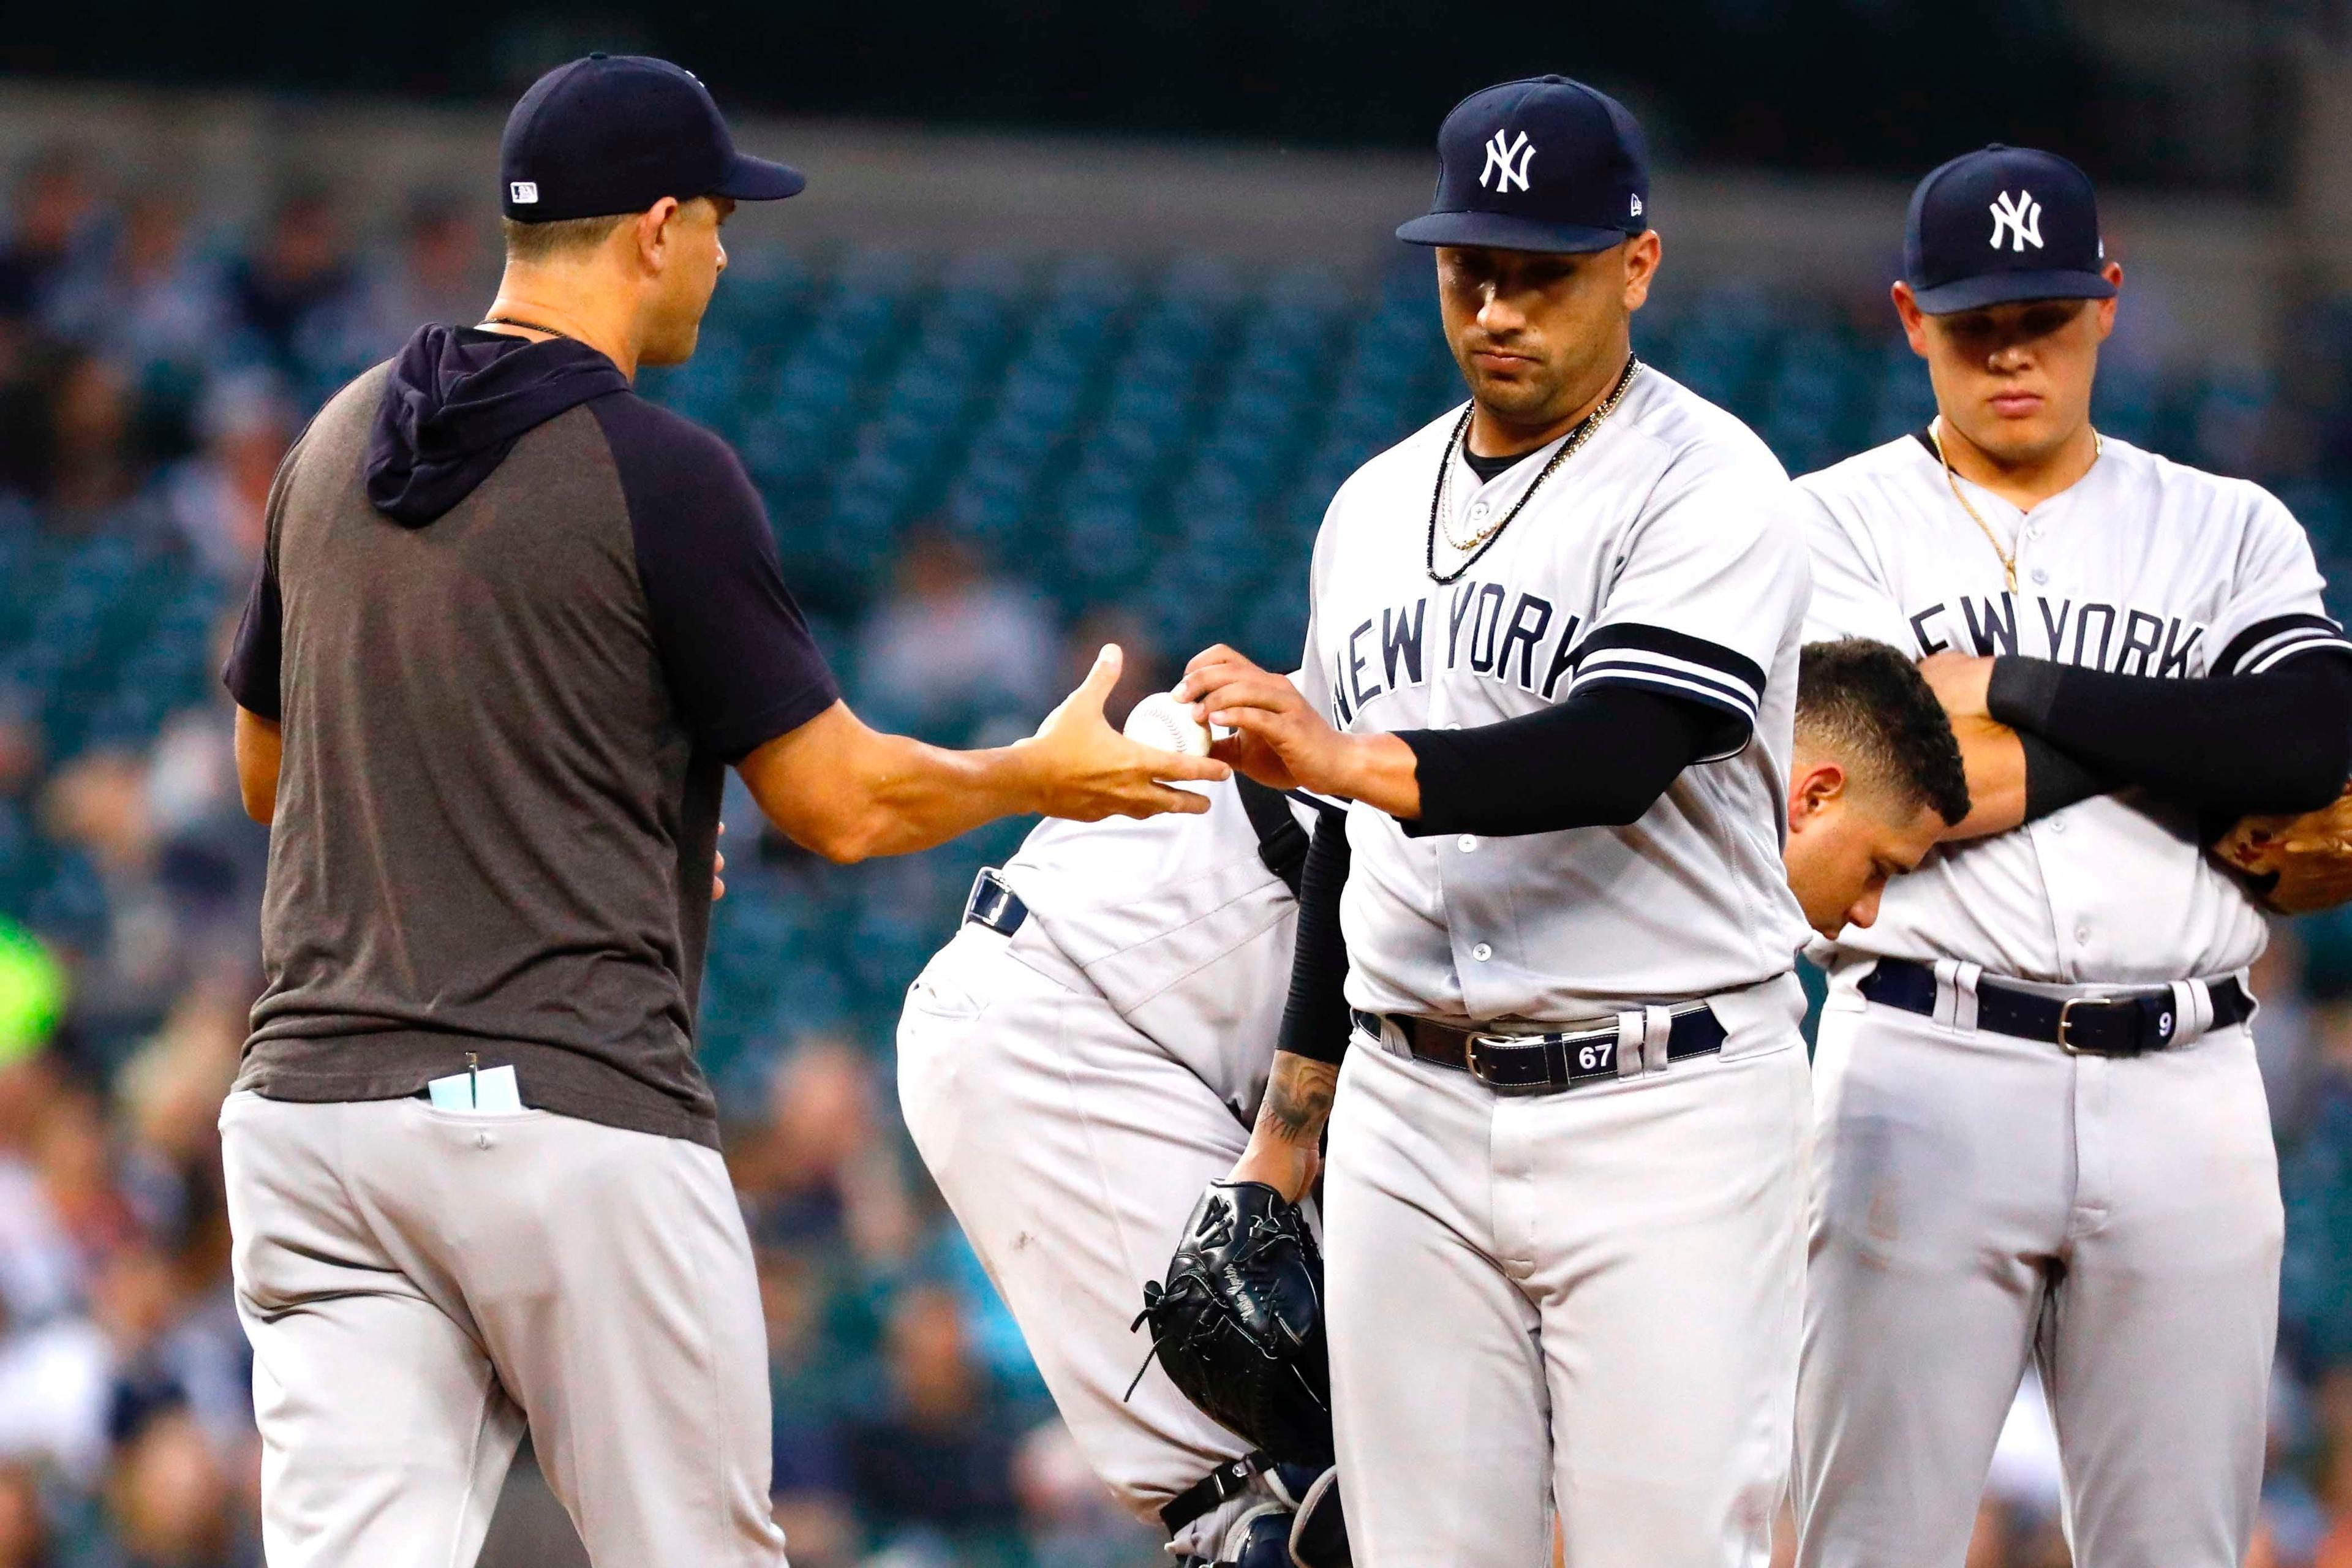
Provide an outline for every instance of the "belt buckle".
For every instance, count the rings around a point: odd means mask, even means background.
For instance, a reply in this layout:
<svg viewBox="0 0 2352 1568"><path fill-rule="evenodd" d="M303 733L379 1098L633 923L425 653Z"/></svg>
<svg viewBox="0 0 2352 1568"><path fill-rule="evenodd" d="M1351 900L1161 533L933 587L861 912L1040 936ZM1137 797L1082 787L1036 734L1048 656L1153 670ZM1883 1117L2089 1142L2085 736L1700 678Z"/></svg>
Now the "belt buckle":
<svg viewBox="0 0 2352 1568"><path fill-rule="evenodd" d="M2111 1006L2130 999L2099 995L2070 997L2062 1002L2056 1033L2056 1044L2068 1055L2112 1058L2122 1053L2079 1046L2071 1040L2069 1031L2074 1009L2084 1005Z"/></svg>
<svg viewBox="0 0 2352 1568"><path fill-rule="evenodd" d="M1491 1089L1496 1088L1479 1066L1478 1048L1482 1037L1475 1031L1465 1031L1464 1058L1465 1069L1476 1082Z"/></svg>

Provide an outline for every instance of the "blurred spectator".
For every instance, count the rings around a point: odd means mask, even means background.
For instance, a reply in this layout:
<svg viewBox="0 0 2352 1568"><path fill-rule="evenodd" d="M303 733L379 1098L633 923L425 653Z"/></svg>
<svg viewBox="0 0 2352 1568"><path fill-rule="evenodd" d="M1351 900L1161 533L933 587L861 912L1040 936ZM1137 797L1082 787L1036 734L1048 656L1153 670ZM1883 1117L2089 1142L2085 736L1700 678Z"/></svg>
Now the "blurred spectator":
<svg viewBox="0 0 2352 1568"><path fill-rule="evenodd" d="M1014 584L985 574L968 545L944 530L927 527L910 533L899 556L893 595L873 614L859 641L857 665L860 689L871 705L919 725L974 714L1022 716L1026 733L1063 693L1056 689L1059 641L1034 598Z"/></svg>
<svg viewBox="0 0 2352 1568"><path fill-rule="evenodd" d="M1124 1512L1086 1461L1064 1423L1051 1417L1027 1431L1017 1442L1013 1463L1013 1481L1022 1510L1027 1548L1034 1568L1126 1568L1158 1557L1159 1537Z"/></svg>
<svg viewBox="0 0 2352 1568"><path fill-rule="evenodd" d="M61 291L50 316L58 335L88 344L122 374L136 380L158 365L200 368L224 349L222 279L190 236L186 205L176 193L149 190L130 201L104 264L73 279Z"/></svg>
<svg viewBox="0 0 2352 1568"><path fill-rule="evenodd" d="M346 358L344 345L362 304L361 279L349 257L345 231L331 197L323 190L305 189L289 195L278 207L257 244L230 266L227 283L230 326L244 337L246 353L305 384L323 379Z"/></svg>
<svg viewBox="0 0 2352 1568"><path fill-rule="evenodd" d="M203 569L216 580L242 593L251 577L267 537L266 507L275 472L297 430L297 416L269 373L250 372L215 381L201 405L198 418L199 453L176 466L168 479L168 499L173 519Z"/></svg>
<svg viewBox="0 0 2352 1568"><path fill-rule="evenodd" d="M50 1531L37 1476L30 1466L19 1462L0 1463L0 1568L55 1568L49 1544Z"/></svg>
<svg viewBox="0 0 2352 1568"><path fill-rule="evenodd" d="M106 1489L119 1535L119 1553L107 1568L230 1568L240 1560L232 1483L200 1427L185 1411L167 1408L151 1415L128 1436L119 1452Z"/></svg>
<svg viewBox="0 0 2352 1568"><path fill-rule="evenodd" d="M497 258L486 242L491 230L486 217L448 194L430 194L414 200L406 212L397 257L371 279L367 330L380 354L390 355L422 323L470 324L479 320L495 292L498 277Z"/></svg>
<svg viewBox="0 0 2352 1568"><path fill-rule="evenodd" d="M139 492L143 477L132 437L132 405L122 372L93 353L75 350L56 362L49 377L49 425L39 488L46 522L54 532L84 535L110 521L110 514Z"/></svg>
<svg viewBox="0 0 2352 1568"><path fill-rule="evenodd" d="M152 1027L167 1010L184 973L182 935L169 894L158 875L160 840L147 790L150 771L145 758L121 750L87 752L54 775L41 801L43 824L54 839L86 852L105 890L104 929L98 950L84 953L78 967L77 1018L109 1041Z"/></svg>
<svg viewBox="0 0 2352 1568"><path fill-rule="evenodd" d="M910 1253L916 1238L903 1163L877 1121L876 1072L871 1059L841 1038L819 1035L799 1043L779 1067L772 1082L772 1122L742 1145L736 1175L751 1209L751 1232L762 1244L844 1245L859 1259L877 1265L902 1260Z"/></svg>
<svg viewBox="0 0 2352 1568"><path fill-rule="evenodd" d="M969 1352L962 1313L952 1292L926 1283L902 1291L891 1314L887 1344L888 1396L880 1412L850 1424L847 1442L855 1495L870 1524L933 1530L951 1539L1012 1532L1020 1520L1013 1482L1013 1440Z"/></svg>
<svg viewBox="0 0 2352 1568"><path fill-rule="evenodd" d="M15 190L11 229L0 255L0 318L19 321L39 317L48 310L75 267L87 261L94 238L99 203L81 154L60 145L38 154L19 178Z"/></svg>

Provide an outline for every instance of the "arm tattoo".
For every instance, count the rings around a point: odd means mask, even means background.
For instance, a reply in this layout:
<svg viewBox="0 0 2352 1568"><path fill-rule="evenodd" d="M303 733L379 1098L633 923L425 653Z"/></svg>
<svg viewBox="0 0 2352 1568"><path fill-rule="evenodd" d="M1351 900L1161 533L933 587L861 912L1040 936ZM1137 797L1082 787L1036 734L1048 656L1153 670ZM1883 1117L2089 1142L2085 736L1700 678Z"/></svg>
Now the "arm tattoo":
<svg viewBox="0 0 2352 1568"><path fill-rule="evenodd" d="M1339 1067L1283 1051L1276 1057L1259 1117L1259 1125L1286 1142L1311 1144L1318 1140L1332 1106Z"/></svg>

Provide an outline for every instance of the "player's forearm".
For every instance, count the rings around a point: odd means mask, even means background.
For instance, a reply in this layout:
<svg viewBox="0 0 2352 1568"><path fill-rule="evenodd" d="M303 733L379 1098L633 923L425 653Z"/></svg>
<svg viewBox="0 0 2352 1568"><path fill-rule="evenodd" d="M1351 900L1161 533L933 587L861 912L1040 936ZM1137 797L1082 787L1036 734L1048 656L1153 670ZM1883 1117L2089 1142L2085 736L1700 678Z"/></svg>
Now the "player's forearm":
<svg viewBox="0 0 2352 1568"><path fill-rule="evenodd" d="M267 826L273 822L282 756L282 735L279 723L240 707L235 716L234 752L242 805L255 822Z"/></svg>
<svg viewBox="0 0 2352 1568"><path fill-rule="evenodd" d="M2189 807L2231 814L2295 812L2317 808L2336 799L2352 765L2352 659L2313 653L2262 673L2181 679L2118 674L2007 655L1993 661L1986 705L1996 719L2042 737L2095 772Z"/></svg>
<svg viewBox="0 0 2352 1568"><path fill-rule="evenodd" d="M1420 813L1405 828L1412 837L1463 832L1496 837L1631 825L1649 811L1686 767L1738 738L1725 736L1719 710L1633 686L1612 686L1582 690L1554 706L1477 728L1402 731L1399 736L1418 760Z"/></svg>
<svg viewBox="0 0 2352 1568"><path fill-rule="evenodd" d="M856 805L843 814L842 831L829 858L844 861L910 853L929 848L1000 817L1042 811L1045 793L1032 750L1017 745L982 751L958 752L897 735L877 734L855 774L844 783Z"/></svg>
<svg viewBox="0 0 2352 1568"><path fill-rule="evenodd" d="M1264 1099L1247 1148L1232 1173L1233 1180L1263 1182L1294 1203L1299 1200L1312 1184L1319 1163L1321 1140L1336 1091L1339 1064L1316 1060L1282 1050L1274 1058Z"/></svg>
<svg viewBox="0 0 2352 1568"><path fill-rule="evenodd" d="M1035 810L1042 792L1034 752L1020 746L977 752L957 752L870 730L842 705L758 749L738 765L763 813L779 830L805 848L840 864L927 848L995 818Z"/></svg>
<svg viewBox="0 0 2352 1568"><path fill-rule="evenodd" d="M1335 733L1332 755L1327 766L1311 765L1297 779L1301 787L1339 798L1362 802L1401 820L1412 820L1421 816L1422 801L1416 753L1402 738L1392 733L1379 732L1360 734Z"/></svg>

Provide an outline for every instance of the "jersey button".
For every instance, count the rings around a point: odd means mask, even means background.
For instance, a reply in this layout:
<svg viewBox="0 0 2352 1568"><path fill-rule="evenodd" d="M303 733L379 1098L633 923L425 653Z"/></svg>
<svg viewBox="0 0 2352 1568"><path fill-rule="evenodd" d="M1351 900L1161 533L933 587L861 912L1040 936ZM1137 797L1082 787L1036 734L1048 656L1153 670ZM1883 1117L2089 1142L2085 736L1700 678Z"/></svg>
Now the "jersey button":
<svg viewBox="0 0 2352 1568"><path fill-rule="evenodd" d="M1457 839L1457 849L1465 854L1473 852L1478 847L1478 840L1474 835L1463 834Z"/></svg>
<svg viewBox="0 0 2352 1568"><path fill-rule="evenodd" d="M1484 521L1491 512L1491 506L1483 500L1473 503L1469 509L1469 516L1474 521Z"/></svg>
<svg viewBox="0 0 2352 1568"><path fill-rule="evenodd" d="M1475 960L1483 963L1490 960L1493 955L1493 950L1490 944L1479 942L1472 950L1472 955Z"/></svg>
<svg viewBox="0 0 2352 1568"><path fill-rule="evenodd" d="M2089 942L2091 931L2087 923L2077 923L2073 933L2077 943L2084 943Z"/></svg>
<svg viewBox="0 0 2352 1568"><path fill-rule="evenodd" d="M2066 826L2063 819L2053 817L2048 824L2048 829L2051 834L2063 837L2066 830Z"/></svg>
<svg viewBox="0 0 2352 1568"><path fill-rule="evenodd" d="M2032 580L2038 585L2047 584L2049 578L2048 569L2042 567L2034 567L2031 574Z"/></svg>

